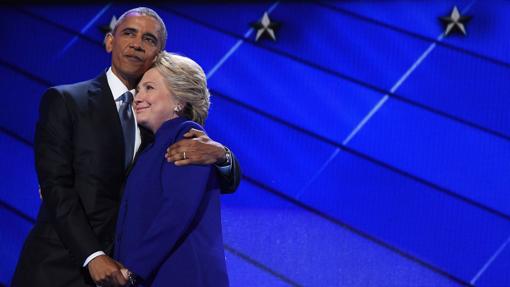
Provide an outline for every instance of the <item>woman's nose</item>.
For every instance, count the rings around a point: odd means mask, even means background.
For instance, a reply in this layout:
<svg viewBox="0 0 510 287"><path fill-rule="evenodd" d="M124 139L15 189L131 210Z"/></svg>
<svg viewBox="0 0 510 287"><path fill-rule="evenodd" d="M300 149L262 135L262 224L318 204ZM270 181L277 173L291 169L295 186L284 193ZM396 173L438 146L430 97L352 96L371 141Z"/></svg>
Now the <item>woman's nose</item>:
<svg viewBox="0 0 510 287"><path fill-rule="evenodd" d="M134 99L134 103L137 104L142 102L143 98L143 93L140 91L139 91L135 94Z"/></svg>

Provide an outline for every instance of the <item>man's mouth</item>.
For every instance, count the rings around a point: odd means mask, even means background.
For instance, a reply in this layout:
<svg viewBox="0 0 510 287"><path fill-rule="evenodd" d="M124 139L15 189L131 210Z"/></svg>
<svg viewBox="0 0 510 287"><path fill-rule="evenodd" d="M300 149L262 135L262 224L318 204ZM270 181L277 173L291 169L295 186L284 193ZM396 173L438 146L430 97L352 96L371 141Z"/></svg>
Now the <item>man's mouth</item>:
<svg viewBox="0 0 510 287"><path fill-rule="evenodd" d="M135 55L126 55L125 57L129 60L135 62L143 62L143 59L142 58Z"/></svg>

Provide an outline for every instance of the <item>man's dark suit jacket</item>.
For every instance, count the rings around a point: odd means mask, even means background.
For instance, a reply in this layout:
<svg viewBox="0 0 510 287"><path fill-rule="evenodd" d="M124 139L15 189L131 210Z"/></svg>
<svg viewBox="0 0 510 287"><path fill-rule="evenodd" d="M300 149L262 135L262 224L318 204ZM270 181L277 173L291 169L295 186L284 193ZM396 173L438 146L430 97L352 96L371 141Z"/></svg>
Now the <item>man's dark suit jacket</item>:
<svg viewBox="0 0 510 287"><path fill-rule="evenodd" d="M122 186L127 174L124 167L124 145L121 125L115 103L107 82L106 73L102 73L99 77L89 81L50 88L43 96L41 100L34 145L36 168L43 198L36 223L26 239L11 286L95 286L91 280L87 269L82 266L87 257L96 251L102 250L111 255L117 216L121 195ZM237 161L234 157L231 177L220 176L220 183L223 194L233 192L239 184L240 172ZM152 136L147 130L141 129L142 137L141 151L151 140Z"/></svg>

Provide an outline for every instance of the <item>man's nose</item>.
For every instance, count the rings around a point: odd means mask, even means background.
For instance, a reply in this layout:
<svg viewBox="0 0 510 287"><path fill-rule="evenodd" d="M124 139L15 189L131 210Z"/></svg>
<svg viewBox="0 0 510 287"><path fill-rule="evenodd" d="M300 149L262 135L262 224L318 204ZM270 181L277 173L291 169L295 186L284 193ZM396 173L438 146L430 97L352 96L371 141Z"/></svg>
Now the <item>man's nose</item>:
<svg viewBox="0 0 510 287"><path fill-rule="evenodd" d="M143 46L142 44L143 42L141 38L140 38L137 37L133 39L130 43L130 47L136 50L143 50Z"/></svg>

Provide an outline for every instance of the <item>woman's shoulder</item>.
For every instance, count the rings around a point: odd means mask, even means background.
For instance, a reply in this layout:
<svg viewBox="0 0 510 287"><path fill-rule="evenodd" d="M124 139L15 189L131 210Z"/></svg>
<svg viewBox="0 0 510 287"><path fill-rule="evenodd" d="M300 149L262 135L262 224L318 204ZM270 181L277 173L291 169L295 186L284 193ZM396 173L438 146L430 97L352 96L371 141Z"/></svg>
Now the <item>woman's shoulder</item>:
<svg viewBox="0 0 510 287"><path fill-rule="evenodd" d="M185 119L184 121L179 124L178 129L178 137L181 136L181 137L192 128L200 131L204 131L205 132L204 128L198 123L190 120Z"/></svg>
<svg viewBox="0 0 510 287"><path fill-rule="evenodd" d="M173 119L169 121L164 123L160 131L158 131L161 136L171 141L175 142L183 138L186 133L192 129L194 129L205 132L204 128L199 124L186 118L180 117L179 118Z"/></svg>

